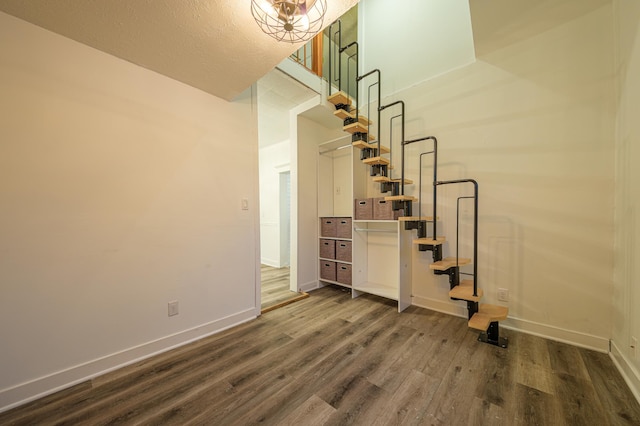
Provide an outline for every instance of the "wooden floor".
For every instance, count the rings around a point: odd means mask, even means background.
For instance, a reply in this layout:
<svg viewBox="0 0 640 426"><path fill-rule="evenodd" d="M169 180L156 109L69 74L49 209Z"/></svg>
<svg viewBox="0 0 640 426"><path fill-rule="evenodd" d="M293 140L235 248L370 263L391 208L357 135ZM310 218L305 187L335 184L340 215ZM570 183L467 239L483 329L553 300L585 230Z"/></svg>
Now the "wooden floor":
<svg viewBox="0 0 640 426"><path fill-rule="evenodd" d="M640 425L640 407L606 355L524 334L505 331L511 342L507 350L476 342L477 334L469 330L464 319L413 307L398 315L394 303L370 295L351 300L350 294L332 286L312 292L311 297L261 316L256 320L95 379L0 415L0 425L50 425L140 424L149 425L322 425L379 425L398 424L451 425Z"/></svg>
<svg viewBox="0 0 640 426"><path fill-rule="evenodd" d="M265 265L261 265L261 308L264 313L270 310L301 299L307 296L300 293L294 292L290 290L290 268L286 267L280 268L276 268Z"/></svg>

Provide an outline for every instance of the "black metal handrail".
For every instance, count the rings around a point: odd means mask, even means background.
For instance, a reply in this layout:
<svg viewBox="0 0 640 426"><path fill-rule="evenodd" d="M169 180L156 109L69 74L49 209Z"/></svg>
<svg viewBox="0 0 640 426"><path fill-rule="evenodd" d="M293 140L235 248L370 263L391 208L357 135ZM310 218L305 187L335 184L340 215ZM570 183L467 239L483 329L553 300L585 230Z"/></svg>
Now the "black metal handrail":
<svg viewBox="0 0 640 426"><path fill-rule="evenodd" d="M393 164L393 137L392 139L393 131L393 120L397 118L403 117L403 114L399 114L390 118L390 128L389 149L389 158L390 164ZM393 169L392 169L388 172L389 177L390 181L393 177Z"/></svg>
<svg viewBox="0 0 640 426"><path fill-rule="evenodd" d="M401 187L400 195L404 195L405 175L405 169L404 165L405 161L405 150L404 146L405 130L405 105L404 101L396 101L386 105L381 105L377 108L379 113L385 109L397 105L401 105L401 111L400 116L402 117L401 126L401 176L400 189ZM389 148L391 151L391 139L389 142Z"/></svg>
<svg viewBox="0 0 640 426"><path fill-rule="evenodd" d="M456 222L456 267L459 267L459 230L460 204L460 200L465 199L472 199L476 197L472 196L463 196L457 198ZM475 247L474 250L475 252Z"/></svg>
<svg viewBox="0 0 640 426"><path fill-rule="evenodd" d="M338 41L337 45L340 50L342 42L341 25L341 21L336 19L329 27L329 39L330 43L329 52L329 73L328 77L329 83L329 96L331 96L332 87L333 83L332 76L332 57L334 54L334 50L336 46L335 38L336 34L338 37ZM341 91L341 56L339 51L338 53L338 78L334 80L338 82L338 91ZM332 30L334 25L338 25L338 30L332 34Z"/></svg>
<svg viewBox="0 0 640 426"><path fill-rule="evenodd" d="M370 128L371 122L370 118L371 116L370 112L371 100L371 88L379 84L379 82L374 82L368 86L367 93L367 116L366 116L368 121L367 124L367 141L364 142L369 142L368 138L370 134ZM379 123L378 125L378 134L379 132Z"/></svg>
<svg viewBox="0 0 640 426"><path fill-rule="evenodd" d="M432 151L430 151L424 152L420 154L419 163L419 189L418 187L419 195L418 216L418 220L421 220L422 215L421 211L422 199L422 160L424 155L426 155L434 153L433 149ZM435 216L434 219L435 221Z"/></svg>
<svg viewBox="0 0 640 426"><path fill-rule="evenodd" d="M472 183L474 186L474 197L460 197L463 198L474 198L474 238L473 247L474 251L473 256L473 274L474 278L473 283L473 296L477 297L478 278L477 271L478 263L477 259L478 249L478 207L479 203L478 192L478 182L472 179L458 179L460 180L437 181L434 182L434 186L451 184Z"/></svg>
<svg viewBox="0 0 640 426"><path fill-rule="evenodd" d="M375 69L368 72L356 78L356 120L358 117L357 112L359 105L359 100L358 83L365 78L377 72L378 94L378 103L380 103L381 95L381 74L379 69ZM380 124L380 115L381 111L378 107L377 121L378 131L379 134ZM380 139L378 136L377 146L378 144L378 153L380 153ZM371 117L367 117L368 119Z"/></svg>
<svg viewBox="0 0 640 426"><path fill-rule="evenodd" d="M347 60L347 95L350 95L351 91L350 90L350 79L351 73L350 66L351 62L350 61L354 56L356 57L355 62L356 63L355 67L356 67L355 71L355 75L357 75L358 62L357 58L358 52L356 49L356 52L348 57ZM356 113L356 117L357 119L357 115Z"/></svg>
<svg viewBox="0 0 640 426"><path fill-rule="evenodd" d="M404 145L406 145L426 140L432 140L434 144L434 150L428 153L434 153L434 162L433 185L433 237L435 241L437 237L437 184L436 186L437 178L437 168L438 142L436 136L428 136L420 138L407 141L404 142ZM421 210L419 205L419 213L418 220L421 220ZM420 182L421 178L422 169L420 166ZM421 201L421 195L419 198L419 204ZM423 192L419 189L420 194Z"/></svg>

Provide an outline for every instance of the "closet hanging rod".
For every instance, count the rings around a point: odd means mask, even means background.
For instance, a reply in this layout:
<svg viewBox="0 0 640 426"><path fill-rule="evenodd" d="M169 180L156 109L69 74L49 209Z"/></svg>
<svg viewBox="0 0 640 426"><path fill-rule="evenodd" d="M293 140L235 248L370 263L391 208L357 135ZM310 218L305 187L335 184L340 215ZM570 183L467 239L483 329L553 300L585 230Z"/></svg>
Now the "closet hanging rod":
<svg viewBox="0 0 640 426"><path fill-rule="evenodd" d="M323 151L319 152L320 155L340 150L347 148L352 147L351 143L346 145L345 145L337 147L337 148L330 149Z"/></svg>
<svg viewBox="0 0 640 426"><path fill-rule="evenodd" d="M372 232L391 233L397 233L397 231L395 230L379 229L375 228L371 229L367 228L355 228L354 226L354 231L359 232Z"/></svg>
<svg viewBox="0 0 640 426"><path fill-rule="evenodd" d="M351 138L351 135L349 134L345 134L345 135L323 142L318 145L320 147L334 143L344 139Z"/></svg>

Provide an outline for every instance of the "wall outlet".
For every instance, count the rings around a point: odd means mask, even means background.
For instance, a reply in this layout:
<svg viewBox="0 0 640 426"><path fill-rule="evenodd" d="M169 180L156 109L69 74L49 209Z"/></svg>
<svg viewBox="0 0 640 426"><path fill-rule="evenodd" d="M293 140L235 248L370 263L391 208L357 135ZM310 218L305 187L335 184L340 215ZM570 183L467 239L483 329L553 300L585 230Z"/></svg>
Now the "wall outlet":
<svg viewBox="0 0 640 426"><path fill-rule="evenodd" d="M178 315L179 311L179 306L178 301L172 301L168 303L168 316L173 316Z"/></svg>
<svg viewBox="0 0 640 426"><path fill-rule="evenodd" d="M243 198L242 200L241 198L241 209L244 210L248 210L249 208L249 200L247 198Z"/></svg>
<svg viewBox="0 0 640 426"><path fill-rule="evenodd" d="M631 341L630 348L631 346L632 355L634 359L638 359L639 350L638 345L638 339L635 337L631 337Z"/></svg>
<svg viewBox="0 0 640 426"><path fill-rule="evenodd" d="M498 299L499 301L508 302L509 300L509 290L504 288L498 288Z"/></svg>

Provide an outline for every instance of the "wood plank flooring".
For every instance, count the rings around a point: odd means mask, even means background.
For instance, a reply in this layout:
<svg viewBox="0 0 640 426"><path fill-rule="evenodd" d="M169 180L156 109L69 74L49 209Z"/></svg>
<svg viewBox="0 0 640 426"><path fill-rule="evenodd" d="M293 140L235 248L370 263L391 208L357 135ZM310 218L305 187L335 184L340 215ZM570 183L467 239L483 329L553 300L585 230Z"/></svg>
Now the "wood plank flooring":
<svg viewBox="0 0 640 426"><path fill-rule="evenodd" d="M298 293L290 290L290 268L286 267L281 268L277 268L265 265L261 265L261 310L263 314L272 310L308 297L308 293Z"/></svg>
<svg viewBox="0 0 640 426"><path fill-rule="evenodd" d="M336 287L326 287L312 293L309 298L271 312L251 322L113 372L1 414L0 425L91 425L102 424L181 425L390 425L640 425L640 407L607 355L507 330L502 332L510 339L510 348L502 349L477 342L477 334L467 328L465 320L412 306L399 315L394 302L370 295L352 299L349 293Z"/></svg>

